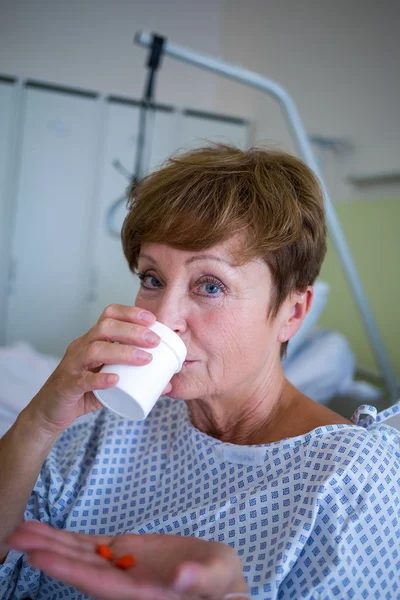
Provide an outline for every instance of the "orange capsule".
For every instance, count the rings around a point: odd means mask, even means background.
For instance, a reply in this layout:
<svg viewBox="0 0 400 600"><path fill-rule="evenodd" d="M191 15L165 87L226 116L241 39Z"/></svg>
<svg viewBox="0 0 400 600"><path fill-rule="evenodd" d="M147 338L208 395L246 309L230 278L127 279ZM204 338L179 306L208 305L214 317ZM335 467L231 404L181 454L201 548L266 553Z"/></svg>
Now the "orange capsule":
<svg viewBox="0 0 400 600"><path fill-rule="evenodd" d="M126 555L119 557L116 561L116 566L121 569L127 569L131 567L135 564L136 560L134 556L132 555Z"/></svg>
<svg viewBox="0 0 400 600"><path fill-rule="evenodd" d="M108 560L112 560L113 557L111 549L108 545L104 544L100 544L97 548L97 553L99 554Z"/></svg>

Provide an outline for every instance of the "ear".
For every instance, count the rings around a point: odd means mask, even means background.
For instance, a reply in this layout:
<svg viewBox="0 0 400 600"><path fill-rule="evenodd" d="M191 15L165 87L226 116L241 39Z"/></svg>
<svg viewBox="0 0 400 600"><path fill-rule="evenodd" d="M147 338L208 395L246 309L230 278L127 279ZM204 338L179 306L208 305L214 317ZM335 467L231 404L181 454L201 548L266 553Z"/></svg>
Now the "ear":
<svg viewBox="0 0 400 600"><path fill-rule="evenodd" d="M313 289L310 285L305 292L291 294L290 298L285 301L281 315L281 326L278 332L277 341L284 343L291 339L299 329L312 304L313 294Z"/></svg>

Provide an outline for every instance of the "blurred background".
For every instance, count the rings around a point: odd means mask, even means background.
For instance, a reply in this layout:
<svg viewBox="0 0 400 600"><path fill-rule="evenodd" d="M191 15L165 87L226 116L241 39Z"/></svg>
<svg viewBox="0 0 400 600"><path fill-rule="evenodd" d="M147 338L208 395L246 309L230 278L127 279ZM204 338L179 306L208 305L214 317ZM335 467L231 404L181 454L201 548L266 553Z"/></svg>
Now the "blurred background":
<svg viewBox="0 0 400 600"><path fill-rule="evenodd" d="M400 360L398 303L400 296L400 148L399 3L394 0L369 1L287 0L146 0L68 0L0 0L0 383L4 413L16 411L28 400L63 354L68 343L92 326L106 305L114 301L133 305L138 284L124 263L118 233L125 212L124 193L136 166L138 147L147 171L157 168L171 153L199 145L206 140L230 142L244 148L257 143L298 153L278 104L266 94L163 55L155 84L154 106L147 123L145 147L138 144L140 104L146 82L148 49L132 43L136 31L156 32L172 43L252 71L280 83L296 103L343 230L392 369L393 378L400 380ZM383 409L394 401L383 381L382 374L332 241L318 283L312 315L291 344L286 366L289 377L308 394L347 416L364 401Z"/></svg>

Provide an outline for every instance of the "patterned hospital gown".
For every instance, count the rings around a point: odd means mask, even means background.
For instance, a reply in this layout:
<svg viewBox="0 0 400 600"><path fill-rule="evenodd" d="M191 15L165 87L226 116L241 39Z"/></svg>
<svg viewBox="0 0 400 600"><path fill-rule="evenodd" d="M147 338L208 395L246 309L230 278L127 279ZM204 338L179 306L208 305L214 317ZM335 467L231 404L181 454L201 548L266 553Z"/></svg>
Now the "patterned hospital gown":
<svg viewBox="0 0 400 600"><path fill-rule="evenodd" d="M82 422L78 421L63 433L45 461L26 509L25 518L39 520L63 529L94 534L167 533L219 541L231 545L239 554L252 599L311 599L316 600L380 598L389 600L400 599L400 465L399 432L370 416L359 421L360 414L373 414L373 407L363 407L357 411L353 425L332 425L320 427L304 435L258 446L245 446L223 443L193 427L185 402L162 397L146 420L141 422L126 421L104 408ZM0 570L0 598L4 600L37 599L86 599L85 595L32 568L22 553L11 550Z"/></svg>

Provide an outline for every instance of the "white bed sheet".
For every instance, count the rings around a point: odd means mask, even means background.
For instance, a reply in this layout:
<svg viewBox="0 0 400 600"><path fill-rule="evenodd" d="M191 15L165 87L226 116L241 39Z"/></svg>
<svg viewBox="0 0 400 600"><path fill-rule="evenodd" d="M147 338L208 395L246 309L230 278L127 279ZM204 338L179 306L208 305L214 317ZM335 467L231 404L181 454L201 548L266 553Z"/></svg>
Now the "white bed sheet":
<svg viewBox="0 0 400 600"><path fill-rule="evenodd" d="M6 347L0 347L0 437L4 434L14 422L18 415L36 394L60 361L59 358L38 353L28 342L19 342L12 346Z"/></svg>

